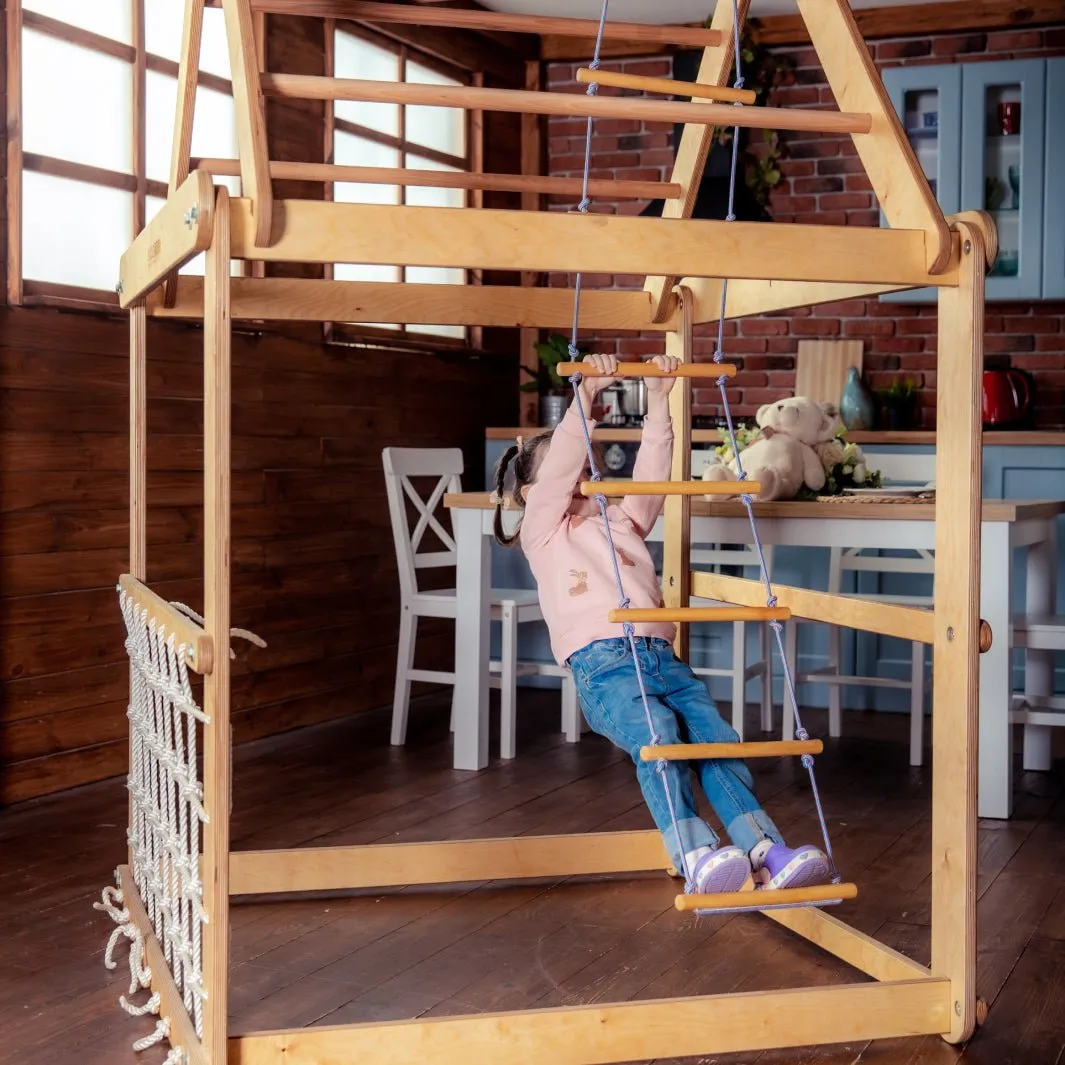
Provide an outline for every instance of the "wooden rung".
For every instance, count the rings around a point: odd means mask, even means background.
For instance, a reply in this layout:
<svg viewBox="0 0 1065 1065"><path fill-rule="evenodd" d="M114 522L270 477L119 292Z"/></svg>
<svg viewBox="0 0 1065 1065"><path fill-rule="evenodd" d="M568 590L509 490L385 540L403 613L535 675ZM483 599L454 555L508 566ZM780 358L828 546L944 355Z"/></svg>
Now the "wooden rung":
<svg viewBox="0 0 1065 1065"><path fill-rule="evenodd" d="M791 616L790 611L784 608L724 606L718 607L638 608L614 609L609 612L608 620L613 623L629 621L638 623L671 622L696 623L701 622L768 621L787 621Z"/></svg>
<svg viewBox="0 0 1065 1065"><path fill-rule="evenodd" d="M829 904L855 898L858 893L856 884L851 883L775 890L758 889L749 891L701 895L697 894L678 895L675 900L676 909L683 912L757 908L811 904Z"/></svg>
<svg viewBox="0 0 1065 1065"><path fill-rule="evenodd" d="M580 196L583 192L582 179L531 175L494 174L276 161L270 161L269 170L271 179L329 183L338 182L375 183L392 185L520 192ZM679 184L667 182L591 179L588 188L589 195L599 198L618 199L676 199L682 194ZM193 168L220 176L239 176L239 161L231 159L206 158L193 161Z"/></svg>
<svg viewBox="0 0 1065 1065"><path fill-rule="evenodd" d="M587 497L602 495L610 497L635 496L651 496L655 495L670 496L735 495L739 482L668 481L664 482L638 481L617 481L581 482L580 487L581 494ZM761 490L761 484L751 481L743 481L744 491L752 495L757 495Z"/></svg>
<svg viewBox="0 0 1065 1065"><path fill-rule="evenodd" d="M757 97L756 91L661 78L585 68L579 68L576 74L576 80L584 85L593 83L610 87L625 88L672 95L698 98L730 103L755 104Z"/></svg>
<svg viewBox="0 0 1065 1065"><path fill-rule="evenodd" d="M387 23L587 38L595 38L599 30L599 20L421 6L413 6L352 0L253 0L253 9L262 12ZM700 27L621 22L608 19L604 28L604 37L612 41L640 42L696 48L715 47L721 43L721 32Z"/></svg>
<svg viewBox="0 0 1065 1065"><path fill-rule="evenodd" d="M458 108L530 114L633 120L671 124L677 123L842 134L864 134L870 132L871 120L869 114L773 107L737 108L728 104L679 102L625 97L613 97L462 86L442 86L417 83L401 83L277 73L261 75L263 94L285 99L340 100Z"/></svg>
<svg viewBox="0 0 1065 1065"><path fill-rule="evenodd" d="M623 377L658 377L707 378L734 377L738 369L734 364L718 363L698 363L682 364L672 373L660 369L656 364L649 362L621 362L612 374L602 374L591 365L583 362L561 362L556 368L559 375L565 377L579 373L583 376L592 377L606 376Z"/></svg>
<svg viewBox="0 0 1065 1065"><path fill-rule="evenodd" d="M652 763L661 759L672 760L731 759L740 758L781 757L808 754L822 754L824 743L820 740L793 741L779 741L687 744L670 744L642 747L640 754L643 761Z"/></svg>
<svg viewBox="0 0 1065 1065"><path fill-rule="evenodd" d="M213 669L213 641L200 625L159 596L144 584L129 574L122 574L119 579L120 588L146 616L147 622L163 632L168 639L173 636L176 646L186 646L185 659L189 668L202 675L210 674Z"/></svg>

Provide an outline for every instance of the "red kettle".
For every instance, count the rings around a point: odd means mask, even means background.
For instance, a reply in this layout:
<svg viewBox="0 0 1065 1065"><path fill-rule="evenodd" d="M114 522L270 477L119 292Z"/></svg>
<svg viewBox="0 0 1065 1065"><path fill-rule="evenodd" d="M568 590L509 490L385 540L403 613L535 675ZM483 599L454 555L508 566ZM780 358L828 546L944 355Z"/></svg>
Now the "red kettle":
<svg viewBox="0 0 1065 1065"><path fill-rule="evenodd" d="M982 419L985 427L1015 426L1026 421L1031 408L1032 391L1028 375L1017 369L1004 369L984 370L983 377Z"/></svg>

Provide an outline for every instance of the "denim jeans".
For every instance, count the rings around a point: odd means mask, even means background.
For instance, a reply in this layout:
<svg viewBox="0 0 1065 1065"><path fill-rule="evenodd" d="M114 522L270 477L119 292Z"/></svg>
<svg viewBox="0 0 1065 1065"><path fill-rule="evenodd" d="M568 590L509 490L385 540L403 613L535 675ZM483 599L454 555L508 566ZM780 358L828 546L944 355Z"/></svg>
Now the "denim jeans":
<svg viewBox="0 0 1065 1065"><path fill-rule="evenodd" d="M635 764L642 793L677 870L684 871L682 855L698 847L718 845L718 836L696 812L690 769L696 770L708 799L733 844L748 852L764 838L783 843L781 835L754 795L752 774L742 760L722 759L667 763L643 762L639 749L652 741L628 638L599 639L576 652L567 660L590 728L629 753ZM722 719L706 688L690 667L676 658L670 643L658 638L636 637L635 644L655 731L661 744L737 742L737 733ZM666 795L667 787L677 824L675 830Z"/></svg>

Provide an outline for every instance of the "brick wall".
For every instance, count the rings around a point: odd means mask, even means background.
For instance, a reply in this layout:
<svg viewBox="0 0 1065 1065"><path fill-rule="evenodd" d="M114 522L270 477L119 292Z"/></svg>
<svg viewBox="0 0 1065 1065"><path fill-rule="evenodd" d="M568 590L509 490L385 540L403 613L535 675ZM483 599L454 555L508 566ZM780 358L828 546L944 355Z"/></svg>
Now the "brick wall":
<svg viewBox="0 0 1065 1065"><path fill-rule="evenodd" d="M881 303L877 300L855 300L726 324L727 353L741 368L734 382L734 408L741 417L751 417L760 404L792 393L797 342L806 338L861 338L865 343L864 367L871 387L884 387L899 374L919 380L922 426L935 427L936 308ZM799 133L782 136L786 152L781 167L784 178L771 199L775 221L844 225L879 225L879 215L870 186L850 139ZM1014 366L1031 371L1037 381L1036 427L1065 428L1065 302L1022 301L987 305L985 353L1009 358ZM878 67L1065 55L1065 26L1036 30L949 35L871 42ZM593 177L668 179L672 164L671 127L635 122L596 122L593 140ZM770 102L782 106L835 106L812 48L789 48L797 66L790 84L777 90ZM583 166L584 121L566 118L549 121L549 164L552 175L577 175ZM613 342L619 354L633 357L657 352L661 342L655 338L596 334L599 341ZM659 76L671 74L671 59L657 58L604 63L605 68ZM584 91L573 82L575 66L556 63L549 71L550 89ZM588 285L626 287L642 285L642 278L599 275L585 278ZM716 390L695 393L696 415L719 415ZM697 356L710 357L714 347L713 327L701 327L696 342ZM595 203L594 210L637 215L644 203ZM573 207L569 202L552 204L557 210ZM566 277L553 277L552 284L567 284Z"/></svg>

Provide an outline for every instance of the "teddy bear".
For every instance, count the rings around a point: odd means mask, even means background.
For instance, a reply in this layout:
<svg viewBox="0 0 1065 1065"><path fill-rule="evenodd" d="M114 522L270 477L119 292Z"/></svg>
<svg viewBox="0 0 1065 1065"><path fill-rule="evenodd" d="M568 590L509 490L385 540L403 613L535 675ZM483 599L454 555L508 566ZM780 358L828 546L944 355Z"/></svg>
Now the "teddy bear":
<svg viewBox="0 0 1065 1065"><path fill-rule="evenodd" d="M841 424L832 405L818 403L806 397L797 396L761 406L755 418L761 435L741 453L743 469L748 479L761 485L757 498L762 501L794 498L804 485L815 492L820 491L827 481L818 447L833 439ZM703 479L709 481L734 481L739 478L736 458L728 463L718 463L705 468Z"/></svg>

